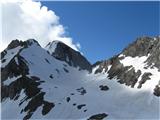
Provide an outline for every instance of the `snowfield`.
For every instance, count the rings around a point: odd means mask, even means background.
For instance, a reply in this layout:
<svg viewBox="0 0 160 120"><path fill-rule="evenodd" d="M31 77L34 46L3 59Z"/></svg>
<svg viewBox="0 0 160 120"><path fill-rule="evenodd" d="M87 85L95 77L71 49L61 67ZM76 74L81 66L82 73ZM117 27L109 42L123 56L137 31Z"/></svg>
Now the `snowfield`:
<svg viewBox="0 0 160 120"><path fill-rule="evenodd" d="M29 69L29 73L28 77L35 76L39 78L43 81L38 87L41 88L41 91L45 92L44 99L50 102L53 102L55 106L51 109L49 113L45 115L42 115L42 110L43 106L39 106L33 114L31 119L63 119L70 119L87 120L91 116L96 114L105 113L109 115L103 119L112 120L118 119L123 120L136 120L140 119L147 120L158 120L160 117L160 103L160 99L156 96L153 95L153 87L159 83L157 83L160 77L160 73L156 68L152 69L144 69L145 64L144 62L147 57L137 58L133 58L127 57L121 61L125 66L131 65L137 69L140 69L144 72L151 72L153 75L150 77L156 81L147 81L141 89L136 88L132 88L123 84L118 83L116 79L111 80L107 78L107 72L105 73L94 74L94 69L92 73L90 73L86 70L79 70L79 67L75 68L65 63L67 62L60 61L51 56L46 50L34 44L29 47L21 51L20 54L27 62ZM19 103L27 96L22 89L20 96L17 100L10 100L10 98L3 100L1 105L2 107L2 119L22 119L26 113L21 111L28 103L30 99L24 102L20 106ZM5 66L11 58L10 54L12 50L16 53L19 48L10 50L7 55L8 60L1 66ZM9 78L4 82L5 86L10 84L17 78ZM107 86L109 89L102 90L99 86ZM51 51L55 49L54 47ZM139 64L136 63L139 62Z"/></svg>
<svg viewBox="0 0 160 120"><path fill-rule="evenodd" d="M135 86L136 87L138 87L138 84L141 79L142 75L145 73L152 73L152 75L150 77L151 80L146 81L146 82L142 87L142 89L150 90L152 87L152 91L156 85L158 85L160 78L160 73L156 67L150 68L152 67L150 67L146 69L145 68L147 65L146 61L147 59L150 55L149 53L148 56L138 57L125 57L125 59L121 60L121 63L125 66L130 66L130 65L134 68L136 72L139 70L141 70L142 73L138 80L138 81ZM120 56L122 56L121 54Z"/></svg>

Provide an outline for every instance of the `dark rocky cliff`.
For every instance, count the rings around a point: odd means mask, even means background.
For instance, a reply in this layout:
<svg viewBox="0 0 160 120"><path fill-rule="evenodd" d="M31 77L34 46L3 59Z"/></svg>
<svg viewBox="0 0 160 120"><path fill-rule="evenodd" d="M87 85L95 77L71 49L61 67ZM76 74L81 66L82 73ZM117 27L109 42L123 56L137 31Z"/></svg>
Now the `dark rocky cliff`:
<svg viewBox="0 0 160 120"><path fill-rule="evenodd" d="M83 56L82 56L80 52L74 50L65 44L59 41L53 41L53 42L48 44L48 46L53 45L55 43L56 45L53 52L51 53L50 54L59 60L67 62L70 66L79 67L80 69L87 70L90 72L91 72L92 68L92 67L89 61ZM47 47L50 49L52 49L52 47Z"/></svg>

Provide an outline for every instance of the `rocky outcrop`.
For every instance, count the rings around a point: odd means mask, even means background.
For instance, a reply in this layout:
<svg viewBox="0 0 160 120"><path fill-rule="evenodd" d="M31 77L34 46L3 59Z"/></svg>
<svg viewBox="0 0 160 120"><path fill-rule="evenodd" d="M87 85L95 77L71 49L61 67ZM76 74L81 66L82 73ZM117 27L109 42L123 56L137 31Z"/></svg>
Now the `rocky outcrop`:
<svg viewBox="0 0 160 120"><path fill-rule="evenodd" d="M100 90L105 91L109 90L109 87L105 85L101 85L99 86Z"/></svg>
<svg viewBox="0 0 160 120"><path fill-rule="evenodd" d="M150 53L151 54L153 50L154 47L157 46L156 43L158 41L154 41L154 38L148 37L140 37L138 38L137 39L137 40L124 49L122 52L125 56L129 56L133 57L140 56L138 57L146 56Z"/></svg>
<svg viewBox="0 0 160 120"><path fill-rule="evenodd" d="M140 57L149 55L148 59L146 61L148 65L148 67L152 67L150 66L154 67L154 66L158 68L160 71L160 37L153 37L155 38L149 37L141 37L139 38L134 42L128 46L128 47L123 50L121 54L125 55L126 56L136 57L136 56Z"/></svg>
<svg viewBox="0 0 160 120"><path fill-rule="evenodd" d="M145 80L150 80L150 76L153 74L149 72L147 72L143 74L141 80L140 79L138 88L141 88L142 87L142 83L143 84L147 81Z"/></svg>
<svg viewBox="0 0 160 120"><path fill-rule="evenodd" d="M33 39L29 39L25 41L17 40L18 39L14 40L8 45L6 49L9 50L17 47L20 46L25 48L32 45L32 44L36 44L36 45L40 46L38 42L37 41Z"/></svg>
<svg viewBox="0 0 160 120"><path fill-rule="evenodd" d="M16 39L17 40L14 40L8 45L7 50L9 50L15 48L19 46L23 46L24 43L23 42Z"/></svg>
<svg viewBox="0 0 160 120"><path fill-rule="evenodd" d="M52 56L53 56L57 59L63 61L64 61L70 65L71 66L78 67L83 70L87 70L91 72L92 68L92 67L88 60L83 56L82 56L80 52L74 50L65 44L59 41L53 41L53 42L48 44L46 48L46 50L48 50Z"/></svg>
<svg viewBox="0 0 160 120"><path fill-rule="evenodd" d="M134 87L134 86L138 80L139 76L141 75L141 71L139 69L136 73L135 69L130 66L123 66L122 62L121 64L119 58L117 57L114 58L112 58L111 61L112 61L111 64L112 62L111 66L112 65L109 71L108 72L108 78L110 79L117 78L118 82L122 84L125 84L129 86Z"/></svg>
<svg viewBox="0 0 160 120"><path fill-rule="evenodd" d="M100 113L102 114L98 114L94 115L87 119L88 120L102 120L108 116L106 113Z"/></svg>
<svg viewBox="0 0 160 120"><path fill-rule="evenodd" d="M108 70L109 65L111 65L112 60L105 60L103 61L99 61L92 65L93 68L97 66L100 66L96 69L95 74L100 73L104 70L106 73Z"/></svg>
<svg viewBox="0 0 160 120"><path fill-rule="evenodd" d="M155 95L159 97L160 95L160 86L158 85L157 85L154 90L154 95Z"/></svg>
<svg viewBox="0 0 160 120"><path fill-rule="evenodd" d="M158 37L154 40L154 44L152 48L152 53L151 51L150 55L147 60L148 67L157 67L159 70L160 72L160 37Z"/></svg>

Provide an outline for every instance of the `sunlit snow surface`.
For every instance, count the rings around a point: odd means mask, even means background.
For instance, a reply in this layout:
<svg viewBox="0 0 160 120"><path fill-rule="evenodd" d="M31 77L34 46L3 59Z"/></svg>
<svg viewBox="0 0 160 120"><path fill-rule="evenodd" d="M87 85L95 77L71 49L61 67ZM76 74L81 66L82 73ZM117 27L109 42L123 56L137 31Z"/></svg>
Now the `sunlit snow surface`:
<svg viewBox="0 0 160 120"><path fill-rule="evenodd" d="M64 62L57 60L50 55L43 49L39 46L33 45L32 46L23 50L20 54L26 60L29 67L29 76L33 76L33 75L38 77L45 82L39 86L45 94L44 99L55 104L55 107L51 109L49 113L44 116L42 114L42 106L38 107L38 108L33 115L31 119L50 119L48 118L57 119L86 119L95 114L104 113L108 114L105 120L112 119L130 120L133 119L143 119L154 120L159 118L159 102L160 102L159 98L153 95L153 90L152 82L148 81L145 86L140 89L135 88L131 88L125 85L117 83L117 80L110 80L107 78L107 74L97 74L89 73L84 70L79 71L78 68L74 68L69 66ZM22 91L19 99L15 101L8 99L2 102L2 118L5 119L11 118L18 119L22 119L25 113L21 114L20 112L23 107L29 102L25 101L21 106L19 106L20 100L24 98L25 96L24 92ZM75 89L81 88L82 86L86 90L86 94L82 95ZM109 90L105 91L100 90L99 85L107 85L109 88ZM81 105L82 104L87 105L81 108L82 109L77 109L77 105ZM153 78L156 78L156 69L153 69L155 74ZM66 100L67 97L70 97L70 101L68 103ZM68 73L64 71L64 68L68 70ZM52 74L53 78L48 77ZM47 59L49 63L44 60ZM151 84L151 86L147 85L147 84ZM73 104L77 104L74 107ZM88 110L85 113L84 110Z"/></svg>
<svg viewBox="0 0 160 120"><path fill-rule="evenodd" d="M142 89L148 90L152 92L156 85L158 85L158 84L160 80L160 73L156 67L150 68L152 67L148 67L146 70L145 68L147 65L146 61L150 54L148 56L138 57L125 57L125 59L123 59L120 61L124 66L128 66L132 65L137 73L138 70L141 70L141 75L138 80L138 81L135 86L136 87L138 86L139 82L140 81L143 74L148 72L153 74L150 76L151 80L147 80L143 86L142 84Z"/></svg>

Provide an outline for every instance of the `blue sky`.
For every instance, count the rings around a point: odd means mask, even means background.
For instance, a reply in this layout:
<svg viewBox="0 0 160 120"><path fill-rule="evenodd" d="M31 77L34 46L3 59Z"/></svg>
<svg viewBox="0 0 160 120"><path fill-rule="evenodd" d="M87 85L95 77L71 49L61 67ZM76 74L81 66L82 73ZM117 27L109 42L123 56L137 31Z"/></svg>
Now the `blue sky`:
<svg viewBox="0 0 160 120"><path fill-rule="evenodd" d="M159 35L159 13L160 15L159 5L160 3L156 2L61 2L47 1L41 3L49 8L47 9L53 10L60 18L60 23L66 27L67 35L73 38L74 42L79 42L81 45L81 50L86 58L92 63L93 63L99 60L103 60L109 58L118 53L130 43L134 41L137 37L142 36L155 36Z"/></svg>

